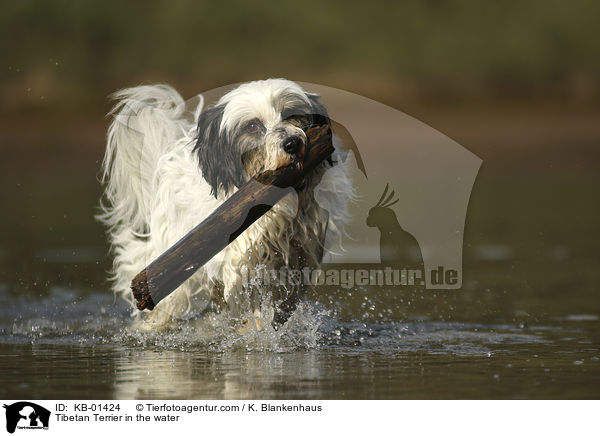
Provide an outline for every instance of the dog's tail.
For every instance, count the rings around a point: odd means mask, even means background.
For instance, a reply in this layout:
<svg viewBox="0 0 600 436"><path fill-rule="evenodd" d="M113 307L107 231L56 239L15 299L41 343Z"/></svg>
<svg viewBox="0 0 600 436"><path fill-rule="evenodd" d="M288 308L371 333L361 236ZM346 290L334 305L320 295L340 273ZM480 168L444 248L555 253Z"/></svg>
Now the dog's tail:
<svg viewBox="0 0 600 436"><path fill-rule="evenodd" d="M147 233L151 198L155 188L155 174L157 163L161 156L170 149L190 125L184 118L186 109L184 100L177 91L167 85L149 85L120 90L112 96L117 102L110 114L113 118L108 131L106 152L102 166L102 181L105 185L105 198L101 205L101 214L97 217L112 230L120 225L124 225L135 233L142 234Z"/></svg>

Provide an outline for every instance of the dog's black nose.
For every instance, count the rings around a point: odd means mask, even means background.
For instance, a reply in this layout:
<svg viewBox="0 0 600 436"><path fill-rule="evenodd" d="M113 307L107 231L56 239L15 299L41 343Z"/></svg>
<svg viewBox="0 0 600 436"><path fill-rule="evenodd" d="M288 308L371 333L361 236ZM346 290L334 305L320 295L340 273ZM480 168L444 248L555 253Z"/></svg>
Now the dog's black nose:
<svg viewBox="0 0 600 436"><path fill-rule="evenodd" d="M303 141L301 137L299 136L291 136L287 138L286 138L284 142L283 143L283 148L286 153L291 154L296 154L300 150L303 145Z"/></svg>

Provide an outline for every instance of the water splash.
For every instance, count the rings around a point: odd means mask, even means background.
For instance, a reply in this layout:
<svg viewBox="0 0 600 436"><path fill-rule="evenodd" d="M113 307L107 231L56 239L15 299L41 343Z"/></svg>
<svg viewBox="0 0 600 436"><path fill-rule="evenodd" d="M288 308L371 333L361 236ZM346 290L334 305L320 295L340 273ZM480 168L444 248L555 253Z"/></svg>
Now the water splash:
<svg viewBox="0 0 600 436"><path fill-rule="evenodd" d="M282 352L300 349L310 349L318 347L322 335L320 327L327 313L316 305L306 302L301 304L285 325L276 330L269 323L259 330L253 322L248 323L248 327L243 329L225 313L217 314L208 314L202 317L193 318L178 322L167 329L159 331L141 331L134 328L125 328L111 337L112 342L132 346L149 346L169 349L194 350L203 349L220 352L228 350L243 349L250 351L267 351Z"/></svg>
<svg viewBox="0 0 600 436"><path fill-rule="evenodd" d="M301 350L325 349L351 353L368 351L401 353L424 352L431 354L471 355L486 356L505 344L528 344L545 342L541 332L525 331L514 326L469 324L445 322L427 322L367 321L363 316L353 321L343 322L330 310L317 303L303 301L285 325L276 330L269 323L259 330L252 321L244 330L225 313L189 314L186 319L172 324L169 328L158 331L142 331L131 321L127 304L107 293L79 293L68 288L54 287L44 301L32 303L30 298L15 296L0 302L0 342L10 344L44 344L57 345L127 347L131 349L151 349L155 350L225 352L233 351L286 353ZM371 312L369 305L363 310Z"/></svg>

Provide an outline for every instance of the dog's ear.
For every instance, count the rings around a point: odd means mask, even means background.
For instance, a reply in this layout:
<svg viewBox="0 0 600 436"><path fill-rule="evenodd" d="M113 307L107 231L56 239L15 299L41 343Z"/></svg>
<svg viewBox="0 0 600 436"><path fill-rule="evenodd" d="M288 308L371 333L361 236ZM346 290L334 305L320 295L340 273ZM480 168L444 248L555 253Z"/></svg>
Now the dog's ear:
<svg viewBox="0 0 600 436"><path fill-rule="evenodd" d="M333 134L340 140L335 147L345 151L351 150L353 153L358 167L368 179L365 166L355 141L347 128L343 125L330 118L327 109L321 102L318 94L310 93L306 94L311 103L313 111L313 124L322 125L326 123L331 127ZM331 157L327 160L333 165Z"/></svg>
<svg viewBox="0 0 600 436"><path fill-rule="evenodd" d="M325 106L321 103L320 98L318 94L310 93L306 93L311 105L312 111L313 121L313 125L322 125L326 124L331 125L329 118L328 112Z"/></svg>
<svg viewBox="0 0 600 436"><path fill-rule="evenodd" d="M208 182L212 189L211 193L217 198L220 191L227 192L234 186L239 187L243 183L245 172L240 155L227 132L221 131L224 109L224 105L209 107L199 115L198 122L197 140L194 151L197 155L203 178Z"/></svg>

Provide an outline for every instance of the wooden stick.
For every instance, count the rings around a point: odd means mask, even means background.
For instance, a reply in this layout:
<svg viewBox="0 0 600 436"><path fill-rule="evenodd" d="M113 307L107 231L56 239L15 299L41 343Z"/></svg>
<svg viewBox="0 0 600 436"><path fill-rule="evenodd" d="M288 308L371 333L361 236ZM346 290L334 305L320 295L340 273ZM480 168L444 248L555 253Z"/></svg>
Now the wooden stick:
<svg viewBox="0 0 600 436"><path fill-rule="evenodd" d="M253 223L269 210L303 180L305 176L331 155L334 150L331 140L331 132L328 124L309 128L306 133L308 140L308 151L303 163L297 163L271 171L266 171L244 185L201 223L138 274L132 279L131 288L139 310L152 309L201 267L242 233Z"/></svg>

